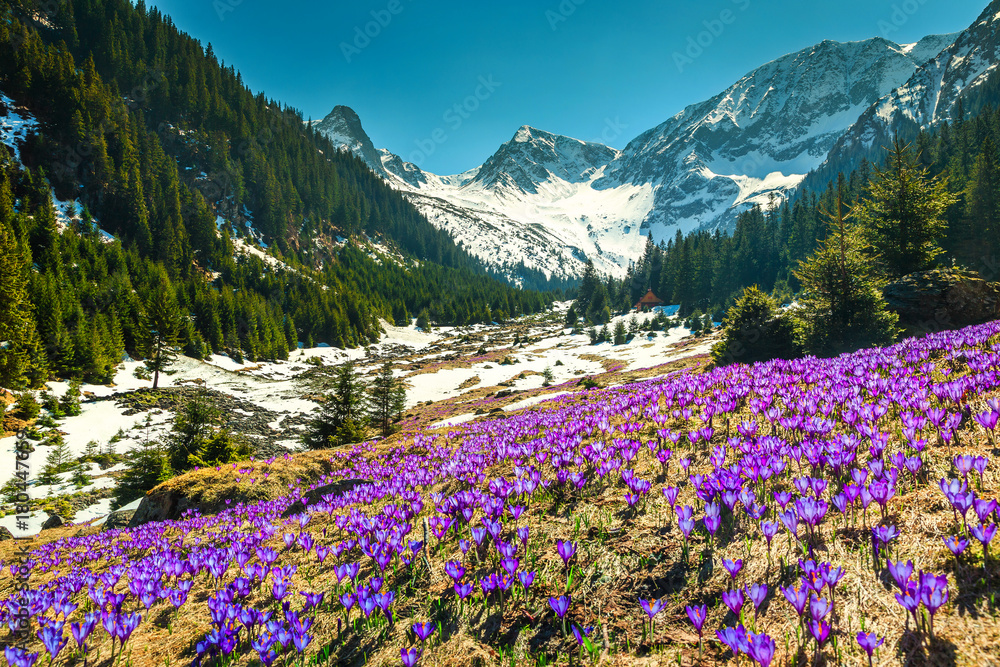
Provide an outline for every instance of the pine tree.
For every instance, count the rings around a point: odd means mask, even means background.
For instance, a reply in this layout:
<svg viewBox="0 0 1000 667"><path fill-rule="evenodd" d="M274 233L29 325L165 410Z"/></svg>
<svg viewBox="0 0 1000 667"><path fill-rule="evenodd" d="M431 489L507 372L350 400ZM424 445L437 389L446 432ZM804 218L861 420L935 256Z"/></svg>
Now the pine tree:
<svg viewBox="0 0 1000 667"><path fill-rule="evenodd" d="M321 449L361 441L365 436L366 417L364 407L366 388L364 383L355 371L353 363L349 362L337 368L334 393L328 395L319 415L312 423L304 439L306 446L312 449Z"/></svg>
<svg viewBox="0 0 1000 667"><path fill-rule="evenodd" d="M1000 161L998 161L997 148L992 139L987 136L978 155L965 191L966 208L965 213L966 218L961 240L967 247L966 252L971 255L990 254L994 256L1000 254Z"/></svg>
<svg viewBox="0 0 1000 667"><path fill-rule="evenodd" d="M69 470L73 463L71 452L68 446L65 442L62 436L56 435L51 442L51 447L46 458L46 463L38 480L43 484L48 485L52 485L58 482L58 475Z"/></svg>
<svg viewBox="0 0 1000 667"><path fill-rule="evenodd" d="M76 416L81 414L80 400L81 396L81 384L79 380L72 380L69 384L67 390L59 402L59 406L62 412L67 416Z"/></svg>
<svg viewBox="0 0 1000 667"><path fill-rule="evenodd" d="M590 312L591 303L595 296L595 292L601 284L592 260L588 259L582 278L575 304L577 308L578 313L585 315Z"/></svg>
<svg viewBox="0 0 1000 667"><path fill-rule="evenodd" d="M619 320L615 325L613 335L613 341L614 345L621 345L626 343L626 329L623 320Z"/></svg>
<svg viewBox="0 0 1000 667"><path fill-rule="evenodd" d="M831 232L812 256L802 262L795 274L802 284L801 308L798 312L804 324L806 353L820 355L833 355L866 347L890 344L896 338L898 316L889 310L881 291L882 283L872 271L870 258L866 253L863 238L857 227L848 224L843 208L842 195L838 194L835 213L829 216L833 225Z"/></svg>
<svg viewBox="0 0 1000 667"><path fill-rule="evenodd" d="M159 375L171 367L176 357L176 346L181 325L180 312L174 295L165 274L161 272L146 301L140 325L140 333L142 337L140 343L145 365L148 371L154 374L153 389L158 389Z"/></svg>
<svg viewBox="0 0 1000 667"><path fill-rule="evenodd" d="M181 472L199 464L205 455L205 451L221 415L204 394L199 394L189 400L175 418L174 424L166 442L166 452L171 468L176 472Z"/></svg>
<svg viewBox="0 0 1000 667"><path fill-rule="evenodd" d="M35 328L34 311L26 289L27 282L23 256L19 250L12 228L0 222L0 364L0 386L18 389L27 386L38 386L46 374L45 356ZM0 205L4 204L0 196Z"/></svg>
<svg viewBox="0 0 1000 667"><path fill-rule="evenodd" d="M391 363L387 362L382 367L369 388L369 417L371 422L381 433L382 437L387 437L395 431L394 422L400 417L405 407L406 392L401 379L394 377Z"/></svg>
<svg viewBox="0 0 1000 667"><path fill-rule="evenodd" d="M946 179L931 180L927 169L918 165L916 157L910 146L897 138L890 149L884 168L876 168L867 198L857 207L855 215L889 277L898 277L930 268L942 251L940 242L947 229L944 213L956 199L948 192Z"/></svg>
<svg viewBox="0 0 1000 667"><path fill-rule="evenodd" d="M143 496L157 485L171 477L171 470L165 452L158 442L152 441L147 437L151 419L146 420L147 436L139 448L130 452L128 458L125 469L119 478L115 490L113 507L117 509Z"/></svg>

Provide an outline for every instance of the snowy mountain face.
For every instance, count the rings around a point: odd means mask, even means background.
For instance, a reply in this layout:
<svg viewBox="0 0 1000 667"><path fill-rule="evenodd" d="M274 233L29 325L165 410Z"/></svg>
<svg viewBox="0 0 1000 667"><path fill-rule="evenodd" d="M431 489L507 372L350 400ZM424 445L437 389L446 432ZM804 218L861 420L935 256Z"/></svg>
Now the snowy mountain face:
<svg viewBox="0 0 1000 667"><path fill-rule="evenodd" d="M823 42L811 48L779 58L749 73L728 89L706 102L688 107L668 121L634 139L608 173L607 182L650 183L656 185L656 203L642 224L660 238L680 228L684 232L698 228L731 227L737 213L755 203L766 205L772 194L781 198L822 161L840 136L872 103L911 77L926 54L947 46L954 35L929 37L914 45L902 46L881 38L849 43Z"/></svg>
<svg viewBox="0 0 1000 667"><path fill-rule="evenodd" d="M522 266L559 278L579 276L589 256L599 271L620 276L641 252L648 232L658 239L698 229L731 229L740 210L786 197L812 169L820 165L836 142L872 105L912 78L921 66L955 41L955 35L930 36L915 44L900 45L881 38L849 43L825 42L761 66L712 99L691 106L630 142L623 151L523 126L481 166L457 176L437 176L385 150L376 150L354 111L340 106L316 126L337 145L355 153L402 193L437 226L447 229L470 252L515 280Z"/></svg>
<svg viewBox="0 0 1000 667"><path fill-rule="evenodd" d="M1000 61L1000 0L994 0L974 23L937 54L930 59L903 84L880 99L868 109L837 143L830 153L830 160L839 163L852 155L863 155L888 144L897 132L906 137L921 129L927 129L954 118L959 97L984 82Z"/></svg>

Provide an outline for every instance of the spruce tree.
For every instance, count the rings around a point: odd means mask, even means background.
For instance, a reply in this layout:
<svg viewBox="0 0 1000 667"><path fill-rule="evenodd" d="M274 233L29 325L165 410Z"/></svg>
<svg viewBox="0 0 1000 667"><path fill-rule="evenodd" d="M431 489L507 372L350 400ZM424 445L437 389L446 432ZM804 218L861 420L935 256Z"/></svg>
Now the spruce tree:
<svg viewBox="0 0 1000 667"><path fill-rule="evenodd" d="M175 361L177 340L181 325L180 312L168 279L161 269L157 280L147 298L140 325L140 348L147 370L153 374L153 389L157 389L160 373L166 371Z"/></svg>
<svg viewBox="0 0 1000 667"><path fill-rule="evenodd" d="M971 175L965 190L965 222L960 241L967 246L966 251L969 255L982 255L988 253L995 256L1000 254L1000 161L998 161L997 148L992 139L987 136L976 159Z"/></svg>
<svg viewBox="0 0 1000 667"><path fill-rule="evenodd" d="M13 228L0 222L0 386L18 389L28 386L38 386L46 374L45 356L35 327L34 310L28 296L24 256L19 250Z"/></svg>
<svg viewBox="0 0 1000 667"><path fill-rule="evenodd" d="M152 441L148 438L149 418L146 419L147 435L141 447L130 452L128 458L125 469L119 478L115 489L113 507L117 509L143 496L150 490L162 482L170 479L172 473L165 451L158 442Z"/></svg>
<svg viewBox="0 0 1000 667"><path fill-rule="evenodd" d="M175 418L173 427L166 440L166 452L171 468L176 472L181 472L199 464L204 458L206 448L220 419L220 413L203 393L199 393L187 402Z"/></svg>
<svg viewBox="0 0 1000 667"><path fill-rule="evenodd" d="M883 283L873 272L871 258L865 252L865 244L859 228L846 222L841 195L837 194L836 213L831 214L832 230L812 256L800 263L795 275L801 281L803 289L798 313L804 325L805 337L805 351L810 354L829 356L870 346L892 344L897 334L898 316L889 310L881 291Z"/></svg>
<svg viewBox="0 0 1000 667"><path fill-rule="evenodd" d="M354 369L353 362L349 362L337 368L334 392L328 395L318 417L311 423L310 428L304 439L305 445L312 449L321 449L361 441L365 436L366 417L364 409L366 386Z"/></svg>
<svg viewBox="0 0 1000 667"><path fill-rule="evenodd" d="M626 329L623 321L619 320L614 327L613 338L613 345L623 345L626 341Z"/></svg>
<svg viewBox="0 0 1000 667"><path fill-rule="evenodd" d="M911 147L897 138L890 147L884 168L876 168L867 196L856 209L855 215L890 279L933 267L935 258L943 252L940 243L947 229L947 223L944 214L956 198L948 192L946 179L931 179L927 169L917 164L917 157Z"/></svg>
<svg viewBox="0 0 1000 667"><path fill-rule="evenodd" d="M379 429L382 437L386 437L395 432L394 421L398 420L405 408L406 391L401 379L394 377L391 362L387 362L382 367L369 388L369 417L372 425Z"/></svg>
<svg viewBox="0 0 1000 667"><path fill-rule="evenodd" d="M601 284L592 260L588 259L581 281L576 301L577 312L586 316L590 311L591 303L594 298L596 290Z"/></svg>
<svg viewBox="0 0 1000 667"><path fill-rule="evenodd" d="M40 483L47 485L52 485L58 482L58 475L68 471L72 466L74 462L72 458L71 452L61 435L55 435L51 441L51 447L46 458L46 463L39 478Z"/></svg>

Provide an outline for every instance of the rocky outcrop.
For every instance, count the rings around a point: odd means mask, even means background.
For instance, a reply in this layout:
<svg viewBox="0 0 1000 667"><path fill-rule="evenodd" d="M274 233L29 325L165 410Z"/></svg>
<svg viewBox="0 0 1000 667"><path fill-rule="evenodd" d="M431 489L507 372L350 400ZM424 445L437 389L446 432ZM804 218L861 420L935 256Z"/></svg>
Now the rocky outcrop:
<svg viewBox="0 0 1000 667"><path fill-rule="evenodd" d="M137 512L134 510L119 510L109 514L103 526L104 531L123 529L129 526L130 521Z"/></svg>
<svg viewBox="0 0 1000 667"><path fill-rule="evenodd" d="M41 525L41 530L46 530L62 526L65 522L61 517L55 514L51 514L47 520Z"/></svg>
<svg viewBox="0 0 1000 667"><path fill-rule="evenodd" d="M912 331L930 332L969 326L1000 318L1000 284L984 281L978 274L954 269L939 269L908 275L884 288L883 294L890 309L899 314L900 324Z"/></svg>
<svg viewBox="0 0 1000 667"><path fill-rule="evenodd" d="M187 510L196 509L205 514L212 514L218 512L220 508L212 507L202 507L199 503L195 502L179 491L168 488L158 487L144 497L128 522L127 527L136 527L150 522L176 520L180 518Z"/></svg>

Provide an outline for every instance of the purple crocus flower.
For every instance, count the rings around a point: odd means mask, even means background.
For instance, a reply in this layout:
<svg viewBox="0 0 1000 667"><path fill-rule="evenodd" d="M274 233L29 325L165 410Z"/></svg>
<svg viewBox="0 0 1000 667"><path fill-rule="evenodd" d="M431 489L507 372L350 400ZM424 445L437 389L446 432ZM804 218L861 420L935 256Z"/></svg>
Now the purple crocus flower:
<svg viewBox="0 0 1000 667"><path fill-rule="evenodd" d="M85 643L95 628L100 616L97 612L92 612L85 615L84 621L80 623L71 623L71 633L78 646L82 649L85 649Z"/></svg>
<svg viewBox="0 0 1000 667"><path fill-rule="evenodd" d="M912 575L914 570L914 565L912 561L908 561L904 563L901 561L894 562L887 559L887 564L888 570L898 588L904 592L907 583Z"/></svg>
<svg viewBox="0 0 1000 667"><path fill-rule="evenodd" d="M461 580L465 573L465 568L457 561L448 561L445 566L445 570L449 577L452 578L455 583L457 583Z"/></svg>
<svg viewBox="0 0 1000 667"><path fill-rule="evenodd" d="M810 617L814 620L822 620L829 614L832 608L830 603L826 600L815 595L810 598L809 607Z"/></svg>
<svg viewBox="0 0 1000 667"><path fill-rule="evenodd" d="M565 595L563 596L549 598L549 604L559 619L564 619L572 600L572 595Z"/></svg>
<svg viewBox="0 0 1000 667"><path fill-rule="evenodd" d="M798 515L791 509L779 514L779 518L791 535L797 538L798 522Z"/></svg>
<svg viewBox="0 0 1000 667"><path fill-rule="evenodd" d="M779 528L779 523L775 521L766 521L761 521L760 525L761 531L768 545L769 545L777 533Z"/></svg>
<svg viewBox="0 0 1000 667"><path fill-rule="evenodd" d="M973 504L974 510L980 522L981 523L985 523L989 516L997 510L998 505L996 500L976 499Z"/></svg>
<svg viewBox="0 0 1000 667"><path fill-rule="evenodd" d="M920 600L927 609L930 615L930 628L933 635L933 620L934 616L940 607L947 603L949 595L946 575L937 575L921 572L919 586Z"/></svg>
<svg viewBox="0 0 1000 667"><path fill-rule="evenodd" d="M989 545L996 533L997 529L997 525L993 523L988 524L981 524L971 529L971 535L983 544L984 553L986 553Z"/></svg>
<svg viewBox="0 0 1000 667"><path fill-rule="evenodd" d="M966 549L969 543L967 539L956 536L950 536L952 537L942 538L947 548L957 557Z"/></svg>
<svg viewBox="0 0 1000 667"><path fill-rule="evenodd" d="M665 603L661 600L647 600L639 598L639 601L642 608L651 621L662 609Z"/></svg>
<svg viewBox="0 0 1000 667"><path fill-rule="evenodd" d="M716 635L723 644L730 648L736 658L742 652L749 652L749 645L745 629L741 624L734 628L727 627L716 631Z"/></svg>
<svg viewBox="0 0 1000 667"><path fill-rule="evenodd" d="M978 474L980 478L980 483L982 484L984 475L989 461L988 457L984 456L977 456L973 463L973 467Z"/></svg>
<svg viewBox="0 0 1000 667"><path fill-rule="evenodd" d="M799 616L803 615L805 608L809 601L808 592L804 586L796 590L790 586L778 588L796 611Z"/></svg>
<svg viewBox="0 0 1000 667"><path fill-rule="evenodd" d="M824 646L830 634L831 626L823 620L811 620L808 624L809 630L821 649Z"/></svg>
<svg viewBox="0 0 1000 667"><path fill-rule="evenodd" d="M858 643L868 656L870 666L874 651L883 644L885 638L880 638L874 633L869 633L859 632L857 635L857 639Z"/></svg>
<svg viewBox="0 0 1000 667"><path fill-rule="evenodd" d="M403 667L415 667L421 656L421 650L415 646L411 648L401 648L401 660Z"/></svg>
<svg viewBox="0 0 1000 667"><path fill-rule="evenodd" d="M17 647L9 646L5 648L5 656L8 662L11 667L32 667L39 657L39 653L28 653L24 650Z"/></svg>
<svg viewBox="0 0 1000 667"><path fill-rule="evenodd" d="M424 623L417 623L413 624L412 629L415 634L420 641L424 642L435 632L437 625L433 622L428 622Z"/></svg>
<svg viewBox="0 0 1000 667"><path fill-rule="evenodd" d="M464 600L472 594L473 590L473 585L470 583L461 584L456 582L453 587L456 594L460 600Z"/></svg>
<svg viewBox="0 0 1000 667"><path fill-rule="evenodd" d="M755 583L746 588L747 596L754 605L755 613L758 611L766 598L768 591L767 585Z"/></svg>
<svg viewBox="0 0 1000 667"><path fill-rule="evenodd" d="M44 626L36 633L50 656L50 661L55 659L68 642L64 635L64 622L58 622Z"/></svg>
<svg viewBox="0 0 1000 667"><path fill-rule="evenodd" d="M737 588L733 590L723 592L722 597L723 603L729 608L732 613L738 617L744 603L744 595L742 589Z"/></svg>
<svg viewBox="0 0 1000 667"><path fill-rule="evenodd" d="M723 559L723 566L734 581L741 570L743 566L743 559L737 559L733 560L727 559Z"/></svg>
<svg viewBox="0 0 1000 667"><path fill-rule="evenodd" d="M568 566L570 559L575 555L577 548L576 542L558 540L557 543L557 552L562 559L565 566Z"/></svg>
<svg viewBox="0 0 1000 667"><path fill-rule="evenodd" d="M769 667L773 659L776 647L774 640L769 636L765 634L757 634L749 633L749 656L762 667Z"/></svg>
<svg viewBox="0 0 1000 667"><path fill-rule="evenodd" d="M686 611L689 618L698 633L700 638L702 630L707 618L707 608L704 604L700 606L687 606Z"/></svg>
<svg viewBox="0 0 1000 667"><path fill-rule="evenodd" d="M583 647L586 643L586 639L594 629L593 625L585 628L581 628L575 624L571 626L577 645Z"/></svg>
<svg viewBox="0 0 1000 667"><path fill-rule="evenodd" d="M898 603L913 616L916 622L916 612L920 604L920 588L916 582L908 582L905 589L900 593L894 594Z"/></svg>

